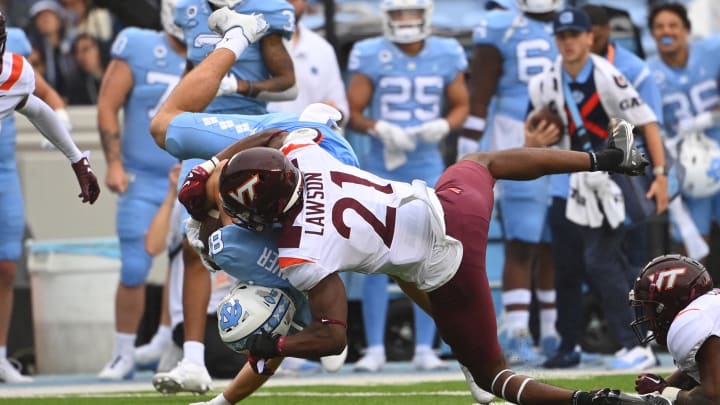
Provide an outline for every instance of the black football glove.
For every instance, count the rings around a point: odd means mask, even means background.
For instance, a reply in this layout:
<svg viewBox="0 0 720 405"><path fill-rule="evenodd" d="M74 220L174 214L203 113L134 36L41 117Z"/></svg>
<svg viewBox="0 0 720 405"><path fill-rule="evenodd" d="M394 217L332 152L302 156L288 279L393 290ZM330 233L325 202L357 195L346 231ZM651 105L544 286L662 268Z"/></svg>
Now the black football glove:
<svg viewBox="0 0 720 405"><path fill-rule="evenodd" d="M266 360L272 358L279 356L278 343L280 335L270 335L267 331L249 336L246 342L246 347L248 351L247 357L250 365L255 373L263 375L272 375L275 371L266 366Z"/></svg>

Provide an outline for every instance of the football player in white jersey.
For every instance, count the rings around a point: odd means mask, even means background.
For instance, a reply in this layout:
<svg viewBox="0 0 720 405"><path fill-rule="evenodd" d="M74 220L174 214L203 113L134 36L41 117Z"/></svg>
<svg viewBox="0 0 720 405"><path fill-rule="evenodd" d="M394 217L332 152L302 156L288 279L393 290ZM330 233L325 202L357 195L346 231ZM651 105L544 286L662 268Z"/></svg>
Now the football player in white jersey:
<svg viewBox="0 0 720 405"><path fill-rule="evenodd" d="M621 120L614 128L607 149L599 152L562 151L531 148L470 154L443 174L434 191L421 182L411 184L386 180L356 168L339 163L315 144L322 132L299 124L293 131L264 131L241 140L194 169L186 179L179 194L185 206L194 209L206 203L205 185L217 164L229 158L220 175L220 192L224 207L238 225L257 230L282 222L278 243L281 268L295 288L307 292L313 322L298 334L289 337L258 333L249 337L246 345L252 359L271 359L279 356L312 357L340 353L346 345L347 300L338 271L388 274L395 278L410 297L432 314L443 337L482 388L511 401L526 404L614 404L655 403L656 394L629 403L618 392L602 391L596 394L550 386L508 370L497 340L494 310L484 267L487 235L493 203L492 187L496 178L529 179L551 173L594 170L606 170L639 175L648 163L635 148L632 126ZM183 78L151 123L151 131L159 137L179 119L203 119L199 113L214 95L225 73L236 60L237 50L225 41L199 66ZM202 130L186 129L202 137Z"/></svg>
<svg viewBox="0 0 720 405"><path fill-rule="evenodd" d="M629 296L630 305L636 309L636 320L631 324L642 344L655 340L659 344L667 347L678 369L666 379L654 374L640 374L636 380L636 390L641 394L657 392L667 399L669 404L687 405L720 404L720 289L713 289L713 281L704 266L697 261L680 255L665 255L652 260L640 273ZM652 333L646 333L645 327Z"/></svg>
<svg viewBox="0 0 720 405"><path fill-rule="evenodd" d="M0 235L0 382L13 383L31 381L30 377L21 375L7 359L7 337L12 312L13 294L13 283L17 267L16 262L21 258L25 215L21 189L16 165L15 148L16 141L15 121L12 112L13 103L18 103L18 98L11 98L3 102L3 112L0 135L0 184L4 184L0 192L0 222L4 229ZM29 56L31 49L30 44L22 30L15 28L6 28L4 16L0 15L0 54L3 60L18 61L15 78L11 80L12 68L4 67L0 77L3 80L1 94L6 90L14 90L21 94L18 90L22 87L20 75L24 72L19 62L28 63L21 57ZM29 87L26 95L32 92L54 110L64 127L70 127L69 117L64 109L64 103L61 98L40 75L32 73L30 69L30 75L34 74L35 88ZM42 140L52 146L48 136ZM26 75L23 81L29 81Z"/></svg>

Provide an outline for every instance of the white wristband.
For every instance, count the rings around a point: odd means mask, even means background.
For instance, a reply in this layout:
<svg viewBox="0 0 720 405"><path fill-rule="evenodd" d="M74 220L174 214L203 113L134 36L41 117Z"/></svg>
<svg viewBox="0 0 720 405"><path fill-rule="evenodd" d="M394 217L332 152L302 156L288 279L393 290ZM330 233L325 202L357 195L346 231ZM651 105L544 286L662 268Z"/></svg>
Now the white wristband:
<svg viewBox="0 0 720 405"><path fill-rule="evenodd" d="M676 401L678 396L681 389L674 387L665 387L661 393L661 397L662 396L672 401Z"/></svg>
<svg viewBox="0 0 720 405"><path fill-rule="evenodd" d="M211 159L206 161L199 165L209 174L211 174L214 170L219 162L219 159L215 156L214 155Z"/></svg>
<svg viewBox="0 0 720 405"><path fill-rule="evenodd" d="M467 129L476 131L481 132L485 130L486 126L486 120L483 118L475 116L469 116L466 120L464 124L464 128Z"/></svg>

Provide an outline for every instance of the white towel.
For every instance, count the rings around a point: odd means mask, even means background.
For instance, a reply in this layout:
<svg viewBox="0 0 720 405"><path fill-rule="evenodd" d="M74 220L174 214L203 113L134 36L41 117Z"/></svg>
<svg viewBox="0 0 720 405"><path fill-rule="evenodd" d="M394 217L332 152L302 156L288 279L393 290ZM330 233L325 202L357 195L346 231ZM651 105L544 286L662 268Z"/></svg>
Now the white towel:
<svg viewBox="0 0 720 405"><path fill-rule="evenodd" d="M407 162L407 156L404 150L399 149L395 149L389 148L385 145L383 152L384 163L387 170L393 170L403 165Z"/></svg>
<svg viewBox="0 0 720 405"><path fill-rule="evenodd" d="M697 260L701 260L709 254L709 248L696 226L690 215L688 210L681 197L679 196L670 201L669 210L671 221L677 226L689 257Z"/></svg>
<svg viewBox="0 0 720 405"><path fill-rule="evenodd" d="M604 172L584 172L570 174L570 192L566 209L566 218L576 224L593 228L602 227L603 219L607 219L610 226L614 229L625 221L625 208L621 188Z"/></svg>

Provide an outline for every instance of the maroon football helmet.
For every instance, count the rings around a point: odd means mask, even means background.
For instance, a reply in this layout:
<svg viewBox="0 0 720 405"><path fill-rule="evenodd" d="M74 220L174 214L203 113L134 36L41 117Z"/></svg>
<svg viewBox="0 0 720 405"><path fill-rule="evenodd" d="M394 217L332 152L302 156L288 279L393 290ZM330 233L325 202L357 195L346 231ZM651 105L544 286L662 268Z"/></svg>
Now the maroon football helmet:
<svg viewBox="0 0 720 405"><path fill-rule="evenodd" d="M630 324L642 345L654 340L665 347L669 328L676 315L691 303L696 298L713 289L713 282L708 272L700 262L684 256L674 254L661 256L654 259L642 270L629 294L630 305L635 309L635 320ZM645 328L649 329L651 333L646 333Z"/></svg>
<svg viewBox="0 0 720 405"><path fill-rule="evenodd" d="M268 225L282 221L291 208L302 200L301 176L299 170L278 150L265 147L256 147L235 154L223 168L220 176L219 185L223 207L227 214L235 219L237 224L252 230L261 231Z"/></svg>

